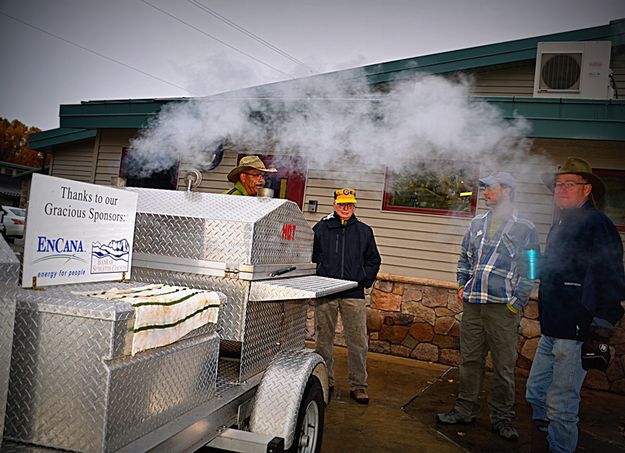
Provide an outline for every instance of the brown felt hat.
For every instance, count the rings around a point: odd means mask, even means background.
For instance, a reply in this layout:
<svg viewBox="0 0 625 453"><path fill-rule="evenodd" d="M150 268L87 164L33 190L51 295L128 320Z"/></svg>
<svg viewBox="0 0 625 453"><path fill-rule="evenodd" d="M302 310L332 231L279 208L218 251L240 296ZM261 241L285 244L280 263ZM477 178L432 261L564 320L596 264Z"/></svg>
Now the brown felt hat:
<svg viewBox="0 0 625 453"><path fill-rule="evenodd" d="M244 172L248 170L256 170L267 173L274 173L278 170L274 168L266 168L263 162L259 157L255 155L247 156L241 158L239 165L229 172L227 179L231 182L236 183L238 180L239 174Z"/></svg>
<svg viewBox="0 0 625 453"><path fill-rule="evenodd" d="M588 162L583 159L575 157L569 157L564 164L560 167L556 173L542 173L541 178L545 185L553 192L555 180L558 175L567 174L576 174L581 176L589 182L592 186L592 193L596 200L600 198L606 193L606 187L602 180L592 173L592 168Z"/></svg>

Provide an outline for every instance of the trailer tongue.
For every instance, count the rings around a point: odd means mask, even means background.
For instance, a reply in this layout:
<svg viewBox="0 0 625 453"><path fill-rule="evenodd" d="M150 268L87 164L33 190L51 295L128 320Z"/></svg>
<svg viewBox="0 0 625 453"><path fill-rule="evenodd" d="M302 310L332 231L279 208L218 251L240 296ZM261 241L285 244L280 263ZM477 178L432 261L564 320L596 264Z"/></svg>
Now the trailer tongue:
<svg viewBox="0 0 625 453"><path fill-rule="evenodd" d="M138 195L130 282L81 283L47 287L44 291L16 289L17 281L4 283L10 290L1 302L15 305L15 326L0 326L8 331L14 329L3 448L23 451L36 446L74 451L192 451L206 444L241 451L279 451L281 445L293 451L319 451L324 410L328 395L327 376L322 358L304 348L306 309L308 300L349 289L357 283L314 276L315 268L311 260L313 233L297 206L290 201L147 189L125 189ZM218 307L217 321L207 315L207 310ZM16 267L10 258L0 265Z"/></svg>

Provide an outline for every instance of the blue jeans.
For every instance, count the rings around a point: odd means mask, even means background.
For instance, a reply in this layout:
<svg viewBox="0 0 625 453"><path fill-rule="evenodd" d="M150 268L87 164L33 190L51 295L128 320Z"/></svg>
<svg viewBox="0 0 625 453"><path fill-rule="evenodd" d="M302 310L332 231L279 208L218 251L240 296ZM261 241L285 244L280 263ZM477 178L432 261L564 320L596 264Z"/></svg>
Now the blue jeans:
<svg viewBox="0 0 625 453"><path fill-rule="evenodd" d="M581 364L581 349L583 342L572 340L555 338L543 335L540 339L527 383L526 398L532 408L534 420L545 420L549 422L547 439L549 444L550 451L557 453L565 453L574 452L577 446L578 436L578 417L580 398L580 392L586 373Z"/></svg>

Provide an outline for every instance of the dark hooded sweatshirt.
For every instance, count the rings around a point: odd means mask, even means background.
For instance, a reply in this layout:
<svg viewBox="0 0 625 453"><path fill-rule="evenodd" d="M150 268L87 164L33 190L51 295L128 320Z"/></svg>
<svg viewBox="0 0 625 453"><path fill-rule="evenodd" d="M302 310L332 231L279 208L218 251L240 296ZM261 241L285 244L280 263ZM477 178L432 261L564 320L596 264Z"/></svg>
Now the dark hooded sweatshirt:
<svg viewBox="0 0 625 453"><path fill-rule="evenodd" d="M613 223L606 215L595 207L592 201L588 200L581 208L562 210L550 230L541 267L541 281L539 291L539 309L542 334L552 337L582 341L587 339L590 326L594 321L604 320L615 326L624 313L620 302L625 299L625 281L623 261L623 244Z"/></svg>
<svg viewBox="0 0 625 453"><path fill-rule="evenodd" d="M334 278L356 281L358 286L333 296L340 298L364 298L364 288L370 287L374 282L381 263L381 259L377 249L372 229L367 225L360 221L353 215L346 223L342 224L340 218L333 213L325 217L313 227L314 235L314 241L312 261L316 263L317 275Z"/></svg>

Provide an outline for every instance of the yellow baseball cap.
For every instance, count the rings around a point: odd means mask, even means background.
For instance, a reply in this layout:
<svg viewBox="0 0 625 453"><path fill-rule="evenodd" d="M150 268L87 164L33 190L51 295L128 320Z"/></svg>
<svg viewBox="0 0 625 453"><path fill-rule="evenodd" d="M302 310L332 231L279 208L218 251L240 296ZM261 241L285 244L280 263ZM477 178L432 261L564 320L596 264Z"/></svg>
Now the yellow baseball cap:
<svg viewBox="0 0 625 453"><path fill-rule="evenodd" d="M340 204L357 204L356 197L356 193L355 189L349 188L344 188L342 189L335 190L334 195L334 199L335 203Z"/></svg>

